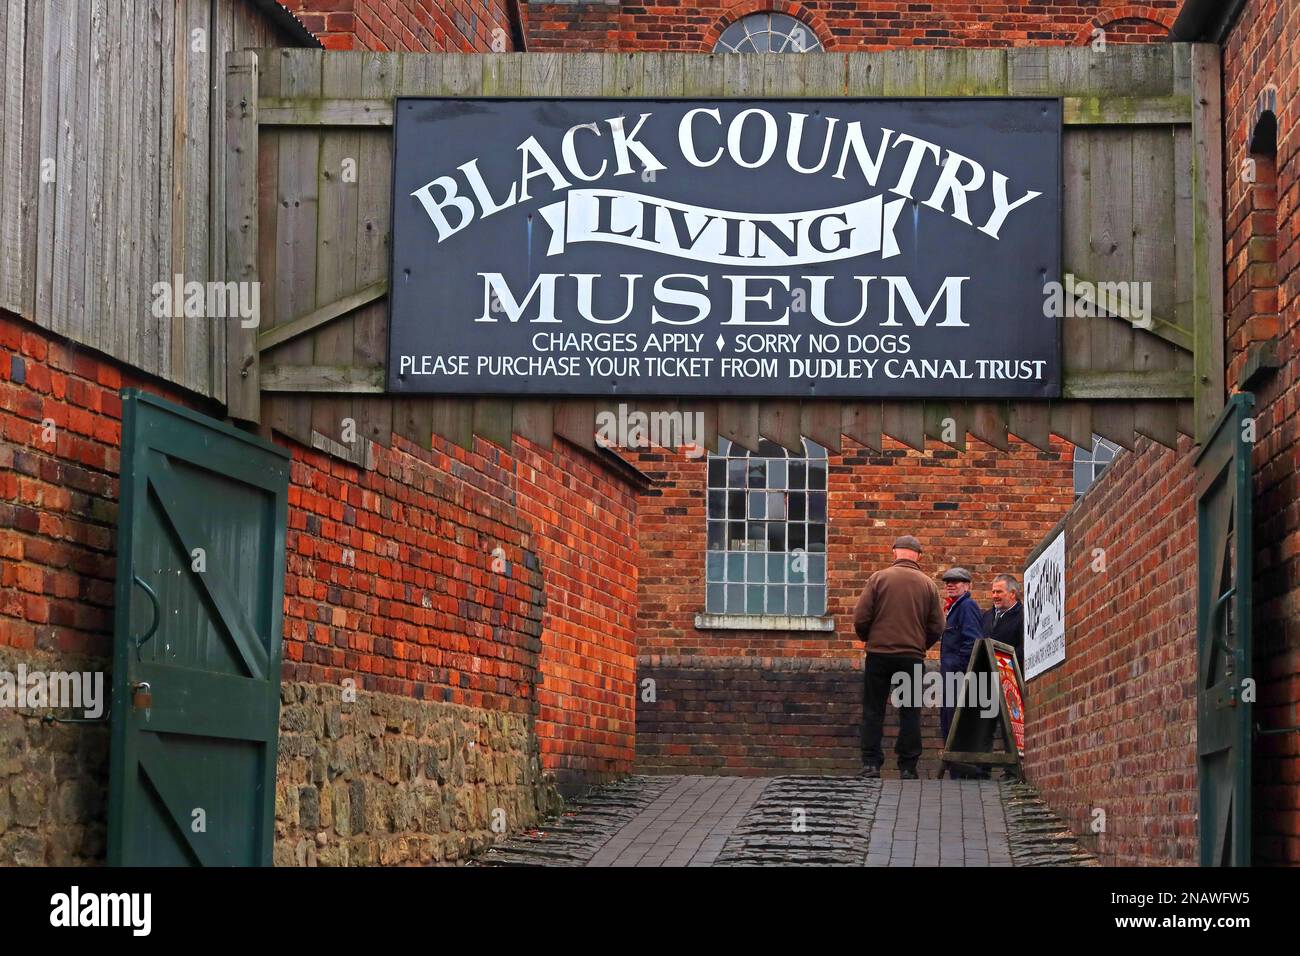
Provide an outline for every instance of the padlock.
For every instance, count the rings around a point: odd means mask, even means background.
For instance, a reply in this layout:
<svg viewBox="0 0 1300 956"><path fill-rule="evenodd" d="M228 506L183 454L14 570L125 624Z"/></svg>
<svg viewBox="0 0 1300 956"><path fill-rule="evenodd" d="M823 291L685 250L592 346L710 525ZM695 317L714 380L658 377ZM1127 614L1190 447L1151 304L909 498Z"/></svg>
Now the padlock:
<svg viewBox="0 0 1300 956"><path fill-rule="evenodd" d="M150 711L152 703L152 693L150 684L147 682L139 682L132 685L133 691L133 709L137 711Z"/></svg>

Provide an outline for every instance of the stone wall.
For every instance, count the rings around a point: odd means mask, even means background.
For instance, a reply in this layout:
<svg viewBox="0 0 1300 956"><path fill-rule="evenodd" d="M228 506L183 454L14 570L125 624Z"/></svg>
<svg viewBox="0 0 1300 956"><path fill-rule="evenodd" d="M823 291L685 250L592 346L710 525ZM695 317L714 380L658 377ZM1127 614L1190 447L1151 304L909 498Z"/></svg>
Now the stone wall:
<svg viewBox="0 0 1300 956"><path fill-rule="evenodd" d="M461 862L490 845L502 833L529 827L561 807L557 791L543 780L535 734L526 716L362 691L346 702L341 687L300 682L283 684L276 796L276 866L417 865Z"/></svg>

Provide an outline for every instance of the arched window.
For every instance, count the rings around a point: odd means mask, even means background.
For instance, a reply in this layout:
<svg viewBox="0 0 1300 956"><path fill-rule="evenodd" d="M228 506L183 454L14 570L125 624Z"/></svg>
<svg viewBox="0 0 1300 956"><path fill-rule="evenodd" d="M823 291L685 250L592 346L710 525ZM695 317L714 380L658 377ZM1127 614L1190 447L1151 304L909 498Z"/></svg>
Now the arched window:
<svg viewBox="0 0 1300 956"><path fill-rule="evenodd" d="M718 454L708 458L708 521L706 567L706 613L721 614L822 616L826 608L827 450L805 438L803 456L794 455L775 443L763 439L755 454L722 439Z"/></svg>
<svg viewBox="0 0 1300 956"><path fill-rule="evenodd" d="M1119 450L1118 445L1098 435L1093 435L1093 448L1087 449L1076 446L1074 456L1074 490L1076 497L1083 494L1111 462Z"/></svg>
<svg viewBox="0 0 1300 956"><path fill-rule="evenodd" d="M766 12L747 15L731 24L723 31L715 45L715 52L746 53L786 53L823 52L823 46L809 26L787 14Z"/></svg>

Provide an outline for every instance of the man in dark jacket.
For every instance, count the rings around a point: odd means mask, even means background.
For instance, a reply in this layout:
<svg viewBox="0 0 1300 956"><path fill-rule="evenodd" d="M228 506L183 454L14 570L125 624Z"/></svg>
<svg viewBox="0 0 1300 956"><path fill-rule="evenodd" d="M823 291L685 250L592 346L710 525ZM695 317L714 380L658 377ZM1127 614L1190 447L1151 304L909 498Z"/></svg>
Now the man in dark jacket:
<svg viewBox="0 0 1300 956"><path fill-rule="evenodd" d="M884 757L881 747L885 706L897 673L905 674L899 710L900 730L895 747L901 778L915 780L917 763L922 751L920 710L922 663L927 648L939 639L944 625L941 596L933 580L918 568L922 545L913 537L907 534L893 541L893 565L872 574L860 596L854 614L855 632L866 645L864 688L863 777L878 778Z"/></svg>
<svg viewBox="0 0 1300 956"><path fill-rule="evenodd" d="M983 623L980 608L970 595L972 575L963 567L952 567L941 576L947 596L953 599L948 611L942 636L940 660L944 691L940 714L941 731L945 744L956 702L950 699L949 688L954 685L954 679L948 676L955 672L965 674L975 642L983 636Z"/></svg>
<svg viewBox="0 0 1300 956"><path fill-rule="evenodd" d="M1016 578L1009 574L1002 573L995 576L990 593L992 607L983 614L982 628L983 636L1014 647L1017 661L1023 674L1023 652L1024 632L1023 607L1020 602L1020 586Z"/></svg>

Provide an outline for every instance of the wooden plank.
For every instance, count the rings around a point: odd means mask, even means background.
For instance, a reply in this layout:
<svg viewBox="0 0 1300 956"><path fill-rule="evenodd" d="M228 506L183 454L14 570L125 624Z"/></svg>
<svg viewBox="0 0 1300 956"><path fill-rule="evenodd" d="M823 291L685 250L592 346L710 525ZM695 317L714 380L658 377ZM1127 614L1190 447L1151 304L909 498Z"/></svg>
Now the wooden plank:
<svg viewBox="0 0 1300 956"><path fill-rule="evenodd" d="M687 68L687 54L681 53L656 52L643 54L642 94L646 96L659 97L681 97L684 93Z"/></svg>
<svg viewBox="0 0 1300 956"><path fill-rule="evenodd" d="M433 435L466 449L472 449L473 443L472 399L460 398L429 399Z"/></svg>
<svg viewBox="0 0 1300 956"><path fill-rule="evenodd" d="M394 420L393 425L394 431L427 451L432 448L433 425L433 404L427 397L418 396L400 396L392 398Z"/></svg>
<svg viewBox="0 0 1300 956"><path fill-rule="evenodd" d="M1224 374L1223 271L1221 92L1218 48L1210 44L1196 44L1192 51L1193 113L1192 177L1193 185L1193 327L1195 342L1196 416L1198 440L1206 435L1224 406Z"/></svg>
<svg viewBox="0 0 1300 956"><path fill-rule="evenodd" d="M120 263L118 233L121 213L118 174L121 152L131 150L134 145L120 141L120 130L124 111L119 106L132 94L122 81L126 56L121 31L128 19L123 7L123 0L109 0L105 17L105 48L107 60L103 83L106 104L101 154L95 160L99 165L103 192L102 215L97 238L100 265L91 278L95 285L95 313L98 317L98 348L110 355L120 355L125 341L135 330L127 326L129 318L116 311L117 288Z"/></svg>
<svg viewBox="0 0 1300 956"><path fill-rule="evenodd" d="M257 146L257 207L258 211L257 266L261 292L259 330L274 327L278 322L278 273L280 193L279 184L281 131L259 126ZM281 85L281 57L278 50L264 49L258 54L258 95L265 91L279 92ZM273 427L283 431L289 402L282 398L271 402L263 395L260 420L268 431Z"/></svg>
<svg viewBox="0 0 1300 956"><path fill-rule="evenodd" d="M275 321L279 324L316 308L316 287L320 146L320 131L306 129L286 129L279 132L277 244L278 267L275 277ZM322 57L319 51L285 49L279 51L280 85L284 95L319 96L322 82ZM315 348L310 340L291 341L266 357L266 361L281 365L311 366ZM281 424L287 433L297 436L311 433L309 402L299 402L286 406L290 418ZM267 390L267 373L264 367L262 388ZM349 364L360 364L354 356Z"/></svg>
<svg viewBox="0 0 1300 956"><path fill-rule="evenodd" d="M969 408L962 402L924 402L925 431L928 437L963 452L966 447L966 438L969 427Z"/></svg>
<svg viewBox="0 0 1300 956"><path fill-rule="evenodd" d="M554 412L554 428L555 434L593 453L599 448L595 441L595 401L582 399L557 400Z"/></svg>
<svg viewBox="0 0 1300 956"><path fill-rule="evenodd" d="M530 96L559 96L563 88L562 69L563 63L572 54L560 53L533 53L524 57L522 69L522 88Z"/></svg>
<svg viewBox="0 0 1300 956"><path fill-rule="evenodd" d="M810 400L802 402L800 433L834 453L840 453L843 418L842 402L838 400Z"/></svg>
<svg viewBox="0 0 1300 956"><path fill-rule="evenodd" d="M226 279L240 283L258 283L258 198L257 55L250 51L230 53L226 60L223 109L225 120L224 152L227 157L224 167L228 179L224 192L225 253ZM226 341L226 412L237 421L260 423L260 365L256 326L244 327L244 322L232 322Z"/></svg>
<svg viewBox="0 0 1300 956"><path fill-rule="evenodd" d="M1170 402L1136 402L1135 407L1135 430L1168 448L1176 449L1178 444L1178 406Z"/></svg>
<svg viewBox="0 0 1300 956"><path fill-rule="evenodd" d="M82 271L76 282L80 293L80 303L73 308L81 314L81 325L77 340L103 352L107 328L116 318L102 307L100 278L105 270L105 253L103 242L105 211L105 189L104 164L106 124L118 105L106 100L108 67L112 55L110 30L115 28L108 23L107 0L91 0L88 13L90 23L87 48L84 53L88 71L86 98L85 157L86 172L83 220L78 226L83 250L81 261L73 264L73 269Z"/></svg>
<svg viewBox="0 0 1300 956"><path fill-rule="evenodd" d="M512 401L507 398L493 398L474 398L473 407L472 431L475 435L493 443L507 451L511 448L513 432L512 427Z"/></svg>
<svg viewBox="0 0 1300 956"><path fill-rule="evenodd" d="M683 95L690 97L708 97L723 96L726 88L726 69L727 55L710 53L701 55L691 55L683 80Z"/></svg>
<svg viewBox="0 0 1300 956"><path fill-rule="evenodd" d="M184 129L186 102L184 83L177 80L177 70L188 41L182 8L178 3L156 0L151 8L137 10L135 19L134 60L133 89L152 89L152 77L159 77L156 111L151 93L134 124L133 137L143 144L128 174L131 179L131 207L127 236L132 253L127 292L129 315L146 316L144 341L138 346L142 366L172 376L171 365L173 327L169 312L155 317L141 292L157 280L172 283L179 269L172 256L180 241L175 232L176 205L173 200L177 125ZM157 24L152 18L155 10L161 15ZM141 336L131 336L132 347Z"/></svg>
<svg viewBox="0 0 1300 956"><path fill-rule="evenodd" d="M970 404L969 432L974 436L990 446L1006 451L1010 449L1008 437L1008 410L1007 403L1001 402L982 401Z"/></svg>
<svg viewBox="0 0 1300 956"><path fill-rule="evenodd" d="M564 96L597 96L605 94L604 54L591 52L567 53L563 61L561 87Z"/></svg>
<svg viewBox="0 0 1300 956"><path fill-rule="evenodd" d="M207 282L210 263L208 189L210 170L210 123L211 47L213 42L210 26L212 0L185 0L185 23L177 22L184 39L174 52L177 60L184 63L185 83L175 88L177 102L184 98L184 123L177 122L173 139L175 145L172 190L173 240L179 239L182 248L172 248L172 269L184 276L185 281ZM197 322L182 316L172 318L169 367L175 379L204 394L210 394L210 363L213 317ZM202 31L203 43L196 42L196 31Z"/></svg>
<svg viewBox="0 0 1300 956"><path fill-rule="evenodd" d="M1117 370L1075 370L1064 378L1062 393L1064 399L1128 399L1139 400L1192 398L1194 385L1192 376L1183 371L1175 369L1165 370L1150 369L1139 371L1121 369Z"/></svg>
<svg viewBox="0 0 1300 956"><path fill-rule="evenodd" d="M1052 433L1066 439L1081 448L1091 449L1093 445L1092 415L1090 406L1087 402L1053 401L1050 405L1050 416Z"/></svg>
<svg viewBox="0 0 1300 956"><path fill-rule="evenodd" d="M684 400L679 406L686 424L686 416L691 416L691 435L696 443L701 445L708 451L716 452L718 448L718 421L717 402L709 400Z"/></svg>
<svg viewBox="0 0 1300 956"><path fill-rule="evenodd" d="M804 450L800 432L801 424L800 400L796 399L780 399L764 398L759 401L759 434L761 438L766 438L798 454L802 454Z"/></svg>
<svg viewBox="0 0 1300 956"><path fill-rule="evenodd" d="M1008 419L1008 431L1016 437L1046 452L1054 452L1051 440L1051 429L1050 408L1046 402L1009 402Z"/></svg>
<svg viewBox="0 0 1300 956"><path fill-rule="evenodd" d="M255 348L259 351L268 350L329 323L387 294L388 279L380 279L364 288L335 300L305 315L269 329L257 336ZM350 341L351 330L347 330L347 335Z"/></svg>
<svg viewBox="0 0 1300 956"><path fill-rule="evenodd" d="M318 208L314 254L316 258L314 300L318 306L305 316L294 319L264 333L290 339L309 319L333 312L333 318L352 314L363 302L343 311L338 309L339 300L354 296L357 289L357 255L350 238L357 236L360 171L357 164L361 137L355 130L323 128L318 131L320 164L317 184ZM346 321L320 322L311 338L314 365L382 365L383 361L354 353L355 318ZM365 53L349 52L322 58L321 91L327 97L356 92L361 84ZM344 419L358 422L357 435L370 438L352 397L347 396L336 399L314 398L311 403L312 430L338 440Z"/></svg>
<svg viewBox="0 0 1300 956"><path fill-rule="evenodd" d="M75 160L76 138L79 131L76 106L81 94L77 84L77 67L81 49L80 5L68 3L58 13L60 20L60 44L54 101L51 106L57 129L54 152L57 185L52 211L52 255L49 297L49 327L57 333L67 335L76 327L68 301L69 262L74 205L81 192L78 178L84 186L84 167L79 171Z"/></svg>
<svg viewBox="0 0 1300 956"><path fill-rule="evenodd" d="M1136 438L1134 406L1131 400L1122 401L1098 401L1092 404L1092 427L1094 432L1130 450L1134 450Z"/></svg>
<svg viewBox="0 0 1300 956"><path fill-rule="evenodd" d="M512 415L512 426L515 433L540 449L545 450L550 448L554 438L553 409L553 401L540 399L515 400Z"/></svg>
<svg viewBox="0 0 1300 956"><path fill-rule="evenodd" d="M384 392L384 369L380 367L328 366L275 364L263 366L261 376L261 387L263 391L282 392L311 392L380 393ZM340 429L334 427L323 434L336 435Z"/></svg>
<svg viewBox="0 0 1300 956"><path fill-rule="evenodd" d="M387 278L389 260L392 147L392 134L383 130L356 130L357 166L357 214L351 225L357 238L357 254L353 290ZM353 316L342 320L341 330L352 327L352 360L353 364L384 366L387 361L387 309L383 303L375 301L358 308ZM389 99L397 92L402 70L402 57L392 54L364 54L361 66L360 92L363 96ZM359 432L385 446L389 445L391 433L391 404L367 402L353 407ZM464 75L464 91L478 92L482 70L473 69L464 57L456 56L441 60L444 81L456 63ZM413 72L411 82L418 82Z"/></svg>
<svg viewBox="0 0 1300 956"><path fill-rule="evenodd" d="M737 444L749 451L757 451L760 439L759 432L759 404L758 400L727 399L718 401L718 428L719 436Z"/></svg>
<svg viewBox="0 0 1300 956"><path fill-rule="evenodd" d="M393 125L393 101L374 98L339 96L325 98L309 97L262 97L258 103L260 123L269 126L301 126L314 128L338 126L389 127ZM330 54L331 61L337 54L333 50Z"/></svg>
<svg viewBox="0 0 1300 956"><path fill-rule="evenodd" d="M29 314L23 294L22 250L27 240L23 207L27 194L23 190L26 168L23 163L23 149L25 126L37 118L25 112L26 86L37 78L27 74L24 52L27 39L27 9L24 0L8 0L0 16L4 16L3 49L0 54L3 58L7 80L0 102L0 158L5 174L0 183L0 241L5 254L0 265L0 306L18 314Z"/></svg>
<svg viewBox="0 0 1300 956"><path fill-rule="evenodd" d="M881 440L882 426L882 410L880 402L844 402L842 408L842 424L841 428L843 435L876 452L880 452L884 449Z"/></svg>
<svg viewBox="0 0 1300 956"><path fill-rule="evenodd" d="M1063 98L1063 124L1067 126L1095 126L1184 125L1191 122L1192 105L1185 96L1114 96L1067 96Z"/></svg>
<svg viewBox="0 0 1300 956"><path fill-rule="evenodd" d="M21 243L5 248L18 250L19 278L18 304L22 308L14 310L39 323L36 295L40 235L38 214L41 202L50 188L41 182L42 157L46 155L41 149L44 126L42 108L43 91L49 66L45 58L49 17L47 4L25 6L25 48L22 66L24 77L22 110L23 114L21 165L16 176L21 180ZM5 168L10 176L16 174L6 160ZM23 0L10 0L12 4Z"/></svg>
<svg viewBox="0 0 1300 956"><path fill-rule="evenodd" d="M921 402L899 401L887 401L882 403L882 429L885 434L921 452L925 452L925 430L924 407Z"/></svg>

